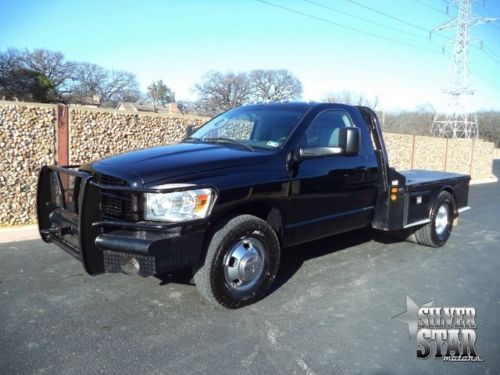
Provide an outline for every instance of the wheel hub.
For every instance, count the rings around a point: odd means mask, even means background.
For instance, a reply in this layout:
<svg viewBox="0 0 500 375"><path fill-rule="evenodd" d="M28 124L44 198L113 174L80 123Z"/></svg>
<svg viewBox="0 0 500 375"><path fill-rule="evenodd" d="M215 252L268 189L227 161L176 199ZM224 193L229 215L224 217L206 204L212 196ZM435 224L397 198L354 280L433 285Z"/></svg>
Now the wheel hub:
<svg viewBox="0 0 500 375"><path fill-rule="evenodd" d="M448 226L449 222L449 214L448 209L446 205L441 205L438 210L435 220L435 230L437 235L441 237L445 232Z"/></svg>
<svg viewBox="0 0 500 375"><path fill-rule="evenodd" d="M232 288L238 290L246 290L252 288L259 280L263 273L265 260L264 259L263 243L254 238L247 238L241 240L233 246L226 256L224 262L224 271L227 284Z"/></svg>

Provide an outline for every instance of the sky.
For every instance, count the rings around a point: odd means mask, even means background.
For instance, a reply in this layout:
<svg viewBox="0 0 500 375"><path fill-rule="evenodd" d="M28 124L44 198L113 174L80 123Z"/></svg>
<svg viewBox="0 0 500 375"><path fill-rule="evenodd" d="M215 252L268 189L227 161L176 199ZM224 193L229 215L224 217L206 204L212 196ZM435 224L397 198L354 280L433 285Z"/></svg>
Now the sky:
<svg viewBox="0 0 500 375"><path fill-rule="evenodd" d="M443 103L441 90L447 85L447 72L454 44L445 42L454 37L455 30L434 33L431 41L427 31L451 19L446 13L446 0L226 0L146 0L94 1L0 0L0 51L9 48L42 48L61 51L68 60L95 63L110 69L125 70L135 73L143 91L154 80L161 79L175 91L178 100L196 100L194 86L208 70L233 71L284 68L294 73L304 84L303 100L319 101L331 92L350 91L379 99L378 109L391 111L412 109L429 104L439 109ZM475 26L470 32L483 41L483 51L476 42L470 52L475 109L500 109L500 19L494 23ZM500 17L500 0L480 0L473 5L474 14ZM454 17L458 11L451 5L449 14ZM371 11L356 3L375 9ZM441 49L446 44L445 55Z"/></svg>

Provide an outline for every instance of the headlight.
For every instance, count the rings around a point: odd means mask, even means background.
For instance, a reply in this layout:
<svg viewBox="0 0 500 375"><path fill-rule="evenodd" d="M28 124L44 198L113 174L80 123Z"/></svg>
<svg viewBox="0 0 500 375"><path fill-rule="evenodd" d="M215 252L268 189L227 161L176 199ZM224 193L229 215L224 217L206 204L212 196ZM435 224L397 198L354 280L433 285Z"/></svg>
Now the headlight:
<svg viewBox="0 0 500 375"><path fill-rule="evenodd" d="M215 193L213 189L208 188L189 190L167 193L145 193L145 219L155 221L179 222L205 218L209 215L215 198Z"/></svg>

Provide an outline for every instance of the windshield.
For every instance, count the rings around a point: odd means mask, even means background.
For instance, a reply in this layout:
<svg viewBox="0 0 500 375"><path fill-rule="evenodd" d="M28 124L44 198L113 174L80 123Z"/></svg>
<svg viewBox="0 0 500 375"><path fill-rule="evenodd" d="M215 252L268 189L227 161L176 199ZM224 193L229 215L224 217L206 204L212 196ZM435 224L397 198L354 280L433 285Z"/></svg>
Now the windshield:
<svg viewBox="0 0 500 375"><path fill-rule="evenodd" d="M288 137L295 126L306 112L307 107L285 108L240 107L224 113L208 122L201 128L194 132L188 140L207 142L234 143L249 148L254 148L275 149L279 148Z"/></svg>

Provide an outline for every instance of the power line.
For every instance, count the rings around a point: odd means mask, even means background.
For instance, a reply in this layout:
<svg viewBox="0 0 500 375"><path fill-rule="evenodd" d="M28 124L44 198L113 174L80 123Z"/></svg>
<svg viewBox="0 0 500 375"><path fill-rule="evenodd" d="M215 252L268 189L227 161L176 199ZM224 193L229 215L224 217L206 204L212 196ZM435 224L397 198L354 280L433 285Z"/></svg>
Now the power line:
<svg viewBox="0 0 500 375"><path fill-rule="evenodd" d="M496 85L491 83L491 81L490 81L484 77L483 77L476 73L478 72L471 71L472 76L473 76L478 80L485 84L496 91L500 91L500 85Z"/></svg>
<svg viewBox="0 0 500 375"><path fill-rule="evenodd" d="M489 51L489 53L493 55L496 58L500 60L500 56L496 55L496 53L492 51L489 47L485 46L483 46L483 49Z"/></svg>
<svg viewBox="0 0 500 375"><path fill-rule="evenodd" d="M425 32L429 34L429 30L421 26L405 20L393 15L383 12L379 10L353 0L344 0L346 1L354 4L358 6L369 10L376 13L392 19L399 22L415 28ZM444 36L439 35L443 38Z"/></svg>
<svg viewBox="0 0 500 375"><path fill-rule="evenodd" d="M363 21L369 23L395 31L417 38L427 40L429 39L421 35L416 34L397 28L381 23L372 20L368 18L361 17L357 15L337 9L330 6L325 5L312 0L302 0L311 4L324 9L334 12L349 16Z"/></svg>
<svg viewBox="0 0 500 375"><path fill-rule="evenodd" d="M469 31L471 27L490 22L491 19L486 17L479 17L472 14L472 4L474 0L460 0L455 2L458 6L458 14L456 18L435 27L435 30L441 31L456 28L453 53L449 67L448 78L449 82L448 87L443 91L447 100L446 108L442 111L436 113L431 130L431 135L449 138L478 138L479 134L477 116L471 104L471 97L474 92L472 89L470 78L471 74L469 54L471 40ZM422 3L420 0L414 0L417 2Z"/></svg>
<svg viewBox="0 0 500 375"><path fill-rule="evenodd" d="M471 69L471 75L479 81L480 81L491 88L497 91L500 91L500 84L497 85L491 82L491 78L489 79L485 79L487 78L479 74ZM442 54L443 58L449 58L452 56L449 54L444 53Z"/></svg>
<svg viewBox="0 0 500 375"><path fill-rule="evenodd" d="M318 21L367 35L384 40L404 45L408 47L417 49L437 54L445 58L447 55L438 51L425 48L380 35L365 31L349 26L345 25L320 17L304 12L274 3L264 0L255 0L266 5L270 6L292 13L299 15ZM428 32L428 30L420 26L391 15L366 6L353 0L345 0L380 14L421 30ZM496 90L500 88L500 86L494 86L492 83L476 74L475 72L471 72L474 77L483 82L483 83ZM445 36L437 34L443 38ZM434 43L431 39L430 41Z"/></svg>
<svg viewBox="0 0 500 375"><path fill-rule="evenodd" d="M493 61L500 66L500 59L493 54L489 48L485 47L483 47L482 52L487 56Z"/></svg>
<svg viewBox="0 0 500 375"><path fill-rule="evenodd" d="M479 81L480 81L484 84L497 91L500 91L500 84L496 84L491 81L491 76L488 80L486 77L479 74L471 68L470 71L471 75ZM445 58L449 58L452 56L445 53L442 56Z"/></svg>
<svg viewBox="0 0 500 375"><path fill-rule="evenodd" d="M428 4L423 1L419 0L413 0L417 3L434 10L440 13L442 13L448 15L448 13L443 11L444 10L435 7Z"/></svg>
<svg viewBox="0 0 500 375"><path fill-rule="evenodd" d="M419 46L388 37L381 35L373 33L349 26L345 25L320 17L304 12L291 8L273 3L265 0L255 0L261 3L289 12L304 16L305 17L329 24L346 29L359 33L371 36L372 37L406 46L407 47L413 48L432 53L440 54L438 51Z"/></svg>
<svg viewBox="0 0 500 375"><path fill-rule="evenodd" d="M491 14L489 9L486 5L486 1L484 0L483 4L483 8L486 9L487 12L486 13L487 15L493 18L497 18L497 16ZM492 26L500 30L500 25L496 23L491 23Z"/></svg>

